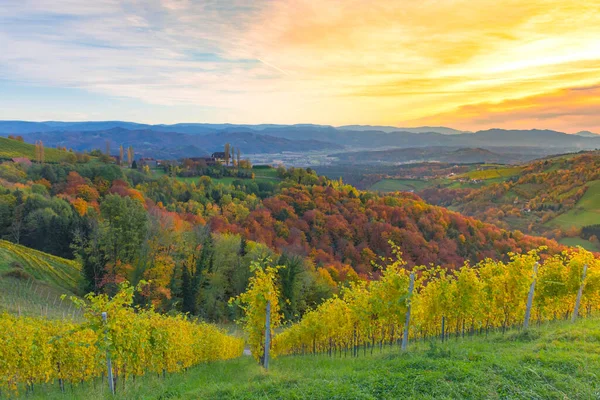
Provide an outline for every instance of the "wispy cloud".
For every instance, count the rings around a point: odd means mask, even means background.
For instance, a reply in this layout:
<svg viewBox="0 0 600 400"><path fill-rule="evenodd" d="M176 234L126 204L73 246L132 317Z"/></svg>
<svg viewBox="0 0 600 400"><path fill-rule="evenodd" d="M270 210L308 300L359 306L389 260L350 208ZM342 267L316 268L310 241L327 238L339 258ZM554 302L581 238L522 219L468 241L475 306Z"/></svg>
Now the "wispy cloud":
<svg viewBox="0 0 600 400"><path fill-rule="evenodd" d="M440 124L460 123L469 126L529 121L515 110L494 111L492 105L529 102L529 108L541 110L552 96L563 96L565 105L574 96L575 88L586 88L595 93L600 65L600 2L585 0L534 0L526 2L518 0L387 0L375 2L363 0L258 0L254 1L134 0L4 0L0 12L0 76L18 84L80 89L98 96L132 98L147 104L185 110L191 106L222 110L214 116L238 122L294 122L403 124L412 121L436 121ZM564 119L580 126L595 123L587 113ZM547 124L565 126L556 119L545 119Z"/></svg>
<svg viewBox="0 0 600 400"><path fill-rule="evenodd" d="M589 130L600 132L600 115L597 108L600 103L600 85L581 88L575 88L558 90L554 92L533 96L505 100L497 103L481 103L462 106L453 111L410 121L411 124L449 124L471 130L485 129L491 127L512 129L547 128L573 133L582 130Z"/></svg>

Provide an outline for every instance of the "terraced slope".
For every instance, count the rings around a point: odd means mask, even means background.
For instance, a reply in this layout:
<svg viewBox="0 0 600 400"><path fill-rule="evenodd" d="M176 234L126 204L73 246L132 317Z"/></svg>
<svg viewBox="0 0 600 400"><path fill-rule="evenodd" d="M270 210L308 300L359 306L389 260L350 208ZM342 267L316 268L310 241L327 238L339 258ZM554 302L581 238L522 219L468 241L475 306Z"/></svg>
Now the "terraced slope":
<svg viewBox="0 0 600 400"><path fill-rule="evenodd" d="M34 316L44 316L50 318L80 318L81 314L68 299L63 299L62 295L70 296L79 294L80 266L75 262L2 240L0 240L0 312L8 312L14 314Z"/></svg>
<svg viewBox="0 0 600 400"><path fill-rule="evenodd" d="M80 266L74 261L65 259L12 243L4 240L0 240L0 275L15 269L16 264L19 264L23 271L37 280L45 282L64 289L74 293L78 292L80 275Z"/></svg>

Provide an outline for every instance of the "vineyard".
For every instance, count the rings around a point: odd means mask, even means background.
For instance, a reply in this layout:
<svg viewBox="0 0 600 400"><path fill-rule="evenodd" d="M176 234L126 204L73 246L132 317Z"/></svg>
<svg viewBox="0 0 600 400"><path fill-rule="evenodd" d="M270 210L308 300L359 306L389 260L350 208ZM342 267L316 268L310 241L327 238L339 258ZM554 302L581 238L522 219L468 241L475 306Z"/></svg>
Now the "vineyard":
<svg viewBox="0 0 600 400"><path fill-rule="evenodd" d="M36 160L35 145L2 137L0 137L0 159L9 159L21 157L26 157L33 161ZM49 148L45 148L44 157L44 162L59 162L64 160L67 153L57 149Z"/></svg>
<svg viewBox="0 0 600 400"><path fill-rule="evenodd" d="M397 259L384 268L381 279L370 282L353 283L341 296L332 298L306 314L299 323L292 325L274 338L273 349L275 355L321 353L358 356L360 350L365 353L385 344L394 344L406 339L414 340L439 337L443 340L449 337L488 333L495 330L505 331L511 327L523 325L525 320L534 324L572 317L576 313L588 316L596 312L600 303L600 262L590 253L582 249L566 251L560 254L546 257L542 262L537 250L524 254L512 254L510 262L486 260L474 266L467 265L453 272L423 267L413 269L416 277L412 294L409 287L411 279L400 257L401 253L396 249Z"/></svg>
<svg viewBox="0 0 600 400"><path fill-rule="evenodd" d="M200 363L237 357L243 352L243 340L229 336L212 325L195 323L182 316L165 316L150 310L137 309L131 306L133 302L134 288L124 284L112 299L105 295L88 295L86 300L74 299L84 310L85 322L80 324L62 321L11 316L7 314L0 315L0 388L1 392L18 393L24 389L28 392L33 392L36 385L55 382L63 391L65 384L77 385L100 378L104 379L108 355L112 364L114 387L125 387L128 377L135 377L150 373L163 374L180 371ZM102 312L107 312L108 318L103 322Z"/></svg>
<svg viewBox="0 0 600 400"><path fill-rule="evenodd" d="M34 278L63 288L73 293L77 292L79 288L80 271L80 267L78 263L49 254L3 240L0 240L0 273L10 270L11 264L16 265Z"/></svg>
<svg viewBox="0 0 600 400"><path fill-rule="evenodd" d="M540 326L547 322L596 315L600 301L600 262L593 254L582 249L571 249L549 256L543 247L523 254L511 254L508 262L487 259L475 265L466 264L457 271L423 266L408 268L398 247L391 243L395 257L383 260L378 280L351 282L342 292L305 314L301 320L279 331L278 327L283 323L280 306L279 275L285 267L272 265L270 260L252 263L253 275L245 292L229 302L243 308L246 339L234 337L209 324L193 322L183 315L168 316L149 309L132 306L135 292L144 290L144 281L136 288L123 283L115 296L89 294L85 299L71 298L83 312L83 322L0 315L0 390L8 394L32 393L41 385L50 385L64 391L65 385L96 385L101 381L104 388L109 378L118 392L126 393L126 386L135 383L135 378L150 374L166 379L168 373L185 371L197 364L240 357L246 341L256 361L268 367L269 351L275 356L296 355L320 355L345 358L387 351L395 344L418 349L425 340L435 338L443 342L453 338L493 336L524 325Z"/></svg>

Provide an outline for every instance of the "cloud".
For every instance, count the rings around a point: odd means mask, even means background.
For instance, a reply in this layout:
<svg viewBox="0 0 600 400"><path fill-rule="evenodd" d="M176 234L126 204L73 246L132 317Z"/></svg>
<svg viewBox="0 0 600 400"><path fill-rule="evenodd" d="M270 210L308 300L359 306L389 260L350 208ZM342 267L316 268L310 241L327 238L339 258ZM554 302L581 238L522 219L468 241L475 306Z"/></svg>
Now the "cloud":
<svg viewBox="0 0 600 400"><path fill-rule="evenodd" d="M386 0L375 2L363 0L281 0L277 1L163 0L150 1L128 0L4 0L0 13L0 76L18 84L80 89L97 96L134 98L148 104L186 110L189 106L223 110L219 115L240 122L315 122L336 124L357 123L397 124L403 121L424 120L429 115L445 124L451 124L457 111L466 113L473 104L497 104L575 88L594 87L600 67L600 3L593 1L521 0ZM510 120L510 111L501 115Z"/></svg>
<svg viewBox="0 0 600 400"><path fill-rule="evenodd" d="M542 128L548 128L573 133L583 130L589 130L600 132L600 115L597 108L600 103L600 84L583 88L564 89L539 95L505 100L497 103L485 103L466 105L459 107L453 111L406 122L410 124L435 124L446 123L466 129L471 130L485 129L491 127L519 129Z"/></svg>

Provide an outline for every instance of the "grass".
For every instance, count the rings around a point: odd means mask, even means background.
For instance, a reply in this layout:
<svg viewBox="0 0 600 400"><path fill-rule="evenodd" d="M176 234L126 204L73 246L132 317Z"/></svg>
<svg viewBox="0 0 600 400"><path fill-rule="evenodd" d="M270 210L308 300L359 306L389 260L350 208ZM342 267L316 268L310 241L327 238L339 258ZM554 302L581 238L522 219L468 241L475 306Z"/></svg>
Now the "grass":
<svg viewBox="0 0 600 400"><path fill-rule="evenodd" d="M423 189L430 184L428 182L423 180L411 179L382 179L371 186L368 190L373 191L387 192L402 191L417 191Z"/></svg>
<svg viewBox="0 0 600 400"><path fill-rule="evenodd" d="M10 139L4 137L0 137L0 159L8 159L20 157L26 157L33 161L36 160L35 145ZM45 162L59 162L65 159L67 153L63 151L56 149L45 147L44 152Z"/></svg>
<svg viewBox="0 0 600 400"><path fill-rule="evenodd" d="M281 180L277 176L277 170L270 168L260 168L254 169L253 167L253 171L255 174L255 182L268 182L275 183ZM211 177L211 180L215 183L220 183L224 185L232 185L235 180L245 180L245 178L234 177L230 177L216 178ZM196 176L192 177L176 177L175 179L181 182L189 183L194 182L198 182L201 176ZM167 174L161 169L152 169L153 173L156 177L160 177Z"/></svg>
<svg viewBox="0 0 600 400"><path fill-rule="evenodd" d="M598 319L590 319L572 324L564 322L537 327L525 332L512 331L503 335L499 333L484 337L452 339L443 344L436 342L411 343L408 353L402 354L397 346L356 358L317 356L283 357L272 361L268 373L259 367L250 357L198 366L180 374L169 375L165 379L149 376L128 381L125 388L119 386L116 398L123 399L399 399L591 399L600 397L600 324ZM67 389L65 394L60 393L56 385L46 385L27 398L61 399L84 399L111 398L105 384L97 383Z"/></svg>
<svg viewBox="0 0 600 400"><path fill-rule="evenodd" d="M68 300L60 300L61 294L73 295L79 292L80 274L80 266L75 262L2 240L0 240L0 312L4 311L14 314L37 316L41 315L53 318L77 317L79 314Z"/></svg>
<svg viewBox="0 0 600 400"><path fill-rule="evenodd" d="M62 294L70 295L74 294L50 284L30 279L22 279L7 277L2 277L0 280L0 313L5 312L15 315L19 315L37 317L45 317L51 319L69 319L82 320L82 315L81 310L77 309L68 298L61 299Z"/></svg>
<svg viewBox="0 0 600 400"><path fill-rule="evenodd" d="M497 178L505 178L517 175L521 172L522 168L520 167L505 167L497 168L470 171L458 177L465 177L470 179L479 180L485 180Z"/></svg>
<svg viewBox="0 0 600 400"><path fill-rule="evenodd" d="M589 251L593 251L595 252L600 251L600 246L596 244L582 238L576 237L566 237L559 240L559 243L564 245L573 247L576 246L580 246Z"/></svg>
<svg viewBox="0 0 600 400"><path fill-rule="evenodd" d="M255 177L258 178L269 178L273 180L279 180L277 169L273 168L257 168L253 167L253 172L255 173Z"/></svg>
<svg viewBox="0 0 600 400"><path fill-rule="evenodd" d="M558 216L547 223L548 226L558 226L562 228L567 229L574 226L578 228L588 225L600 224L600 180L589 182L587 191L572 209Z"/></svg>

